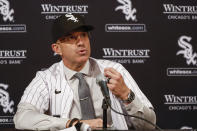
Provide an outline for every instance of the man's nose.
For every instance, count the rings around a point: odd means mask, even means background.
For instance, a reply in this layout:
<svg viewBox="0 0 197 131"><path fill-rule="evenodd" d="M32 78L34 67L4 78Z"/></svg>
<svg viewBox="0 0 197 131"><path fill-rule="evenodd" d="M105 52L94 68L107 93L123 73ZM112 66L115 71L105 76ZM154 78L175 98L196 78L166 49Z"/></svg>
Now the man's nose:
<svg viewBox="0 0 197 131"><path fill-rule="evenodd" d="M76 42L78 46L85 44L84 43L80 35L78 35L77 38Z"/></svg>

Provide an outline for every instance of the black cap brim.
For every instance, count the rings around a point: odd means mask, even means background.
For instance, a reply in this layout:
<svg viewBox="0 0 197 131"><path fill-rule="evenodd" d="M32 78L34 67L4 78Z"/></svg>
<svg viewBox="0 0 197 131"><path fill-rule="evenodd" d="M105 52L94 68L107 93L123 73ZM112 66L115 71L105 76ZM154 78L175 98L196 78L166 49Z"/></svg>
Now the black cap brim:
<svg viewBox="0 0 197 131"><path fill-rule="evenodd" d="M93 30L95 28L93 26L89 25L81 25L81 26L74 28L70 29L70 31L65 32L65 34L61 37L69 35L74 32L81 32L79 31L84 32L88 32Z"/></svg>

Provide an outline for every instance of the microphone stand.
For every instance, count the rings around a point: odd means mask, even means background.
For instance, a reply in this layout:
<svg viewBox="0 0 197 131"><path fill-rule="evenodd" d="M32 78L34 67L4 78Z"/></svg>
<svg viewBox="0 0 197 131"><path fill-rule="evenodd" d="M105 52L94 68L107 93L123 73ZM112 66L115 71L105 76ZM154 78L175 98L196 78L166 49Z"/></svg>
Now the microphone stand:
<svg viewBox="0 0 197 131"><path fill-rule="evenodd" d="M103 114L103 128L104 130L107 129L107 115L108 103L110 103L110 98L108 97L104 97L103 100L102 104Z"/></svg>
<svg viewBox="0 0 197 131"><path fill-rule="evenodd" d="M108 106L105 98L103 98L102 106L103 112L103 129L106 129L107 127L107 110Z"/></svg>
<svg viewBox="0 0 197 131"><path fill-rule="evenodd" d="M106 130L107 128L107 114L108 104L112 104L111 103L109 95L109 91L107 85L107 81L101 80L100 81L97 77L97 83L101 88L102 93L104 97L103 100L102 104L103 114L103 130Z"/></svg>

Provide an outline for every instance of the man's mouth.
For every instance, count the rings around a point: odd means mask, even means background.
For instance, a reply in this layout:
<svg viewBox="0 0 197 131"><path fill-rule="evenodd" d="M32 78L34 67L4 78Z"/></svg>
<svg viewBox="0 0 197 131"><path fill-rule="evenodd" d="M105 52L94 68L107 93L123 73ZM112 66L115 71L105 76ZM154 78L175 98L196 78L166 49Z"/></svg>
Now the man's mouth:
<svg viewBox="0 0 197 131"><path fill-rule="evenodd" d="M85 55L87 53L87 49L80 49L78 52L79 55Z"/></svg>

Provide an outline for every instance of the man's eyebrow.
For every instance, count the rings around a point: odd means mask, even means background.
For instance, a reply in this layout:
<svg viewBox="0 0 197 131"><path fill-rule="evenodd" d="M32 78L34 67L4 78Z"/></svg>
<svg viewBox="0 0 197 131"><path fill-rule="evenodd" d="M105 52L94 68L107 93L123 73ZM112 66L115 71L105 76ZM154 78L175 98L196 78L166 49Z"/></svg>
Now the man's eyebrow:
<svg viewBox="0 0 197 131"><path fill-rule="evenodd" d="M73 34L70 33L65 36L65 37L73 35Z"/></svg>

